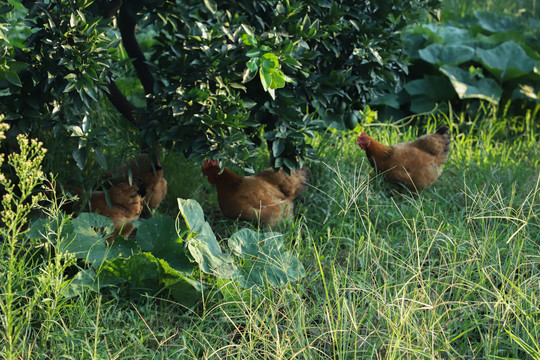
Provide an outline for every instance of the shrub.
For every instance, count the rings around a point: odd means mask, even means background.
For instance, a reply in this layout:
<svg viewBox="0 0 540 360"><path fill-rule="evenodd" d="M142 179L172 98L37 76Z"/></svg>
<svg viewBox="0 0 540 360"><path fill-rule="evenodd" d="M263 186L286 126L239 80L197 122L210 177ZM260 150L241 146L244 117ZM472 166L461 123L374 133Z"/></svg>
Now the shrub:
<svg viewBox="0 0 540 360"><path fill-rule="evenodd" d="M351 1L273 1L251 2L144 1L126 2L118 9L116 2L77 0L24 2L28 10L15 0L16 8L3 7L0 21L6 30L0 38L0 83L1 111L21 131L46 131L57 139L73 138L61 142L69 147L79 167L83 168L90 153L105 168L102 149L109 146L91 111L105 94L117 108L143 135L142 149L160 145L196 157L210 156L237 163L246 161L257 153L261 143L267 143L273 166L297 167L310 157L311 149L305 138L314 131L330 127L341 129L355 127L358 112L379 89L391 89L401 82L406 66L398 32L412 22L425 16L425 11L438 3L434 0L361 2ZM139 101L129 101L116 82L133 74L133 67L141 83L144 95ZM142 31L143 52L135 35L136 24ZM117 16L117 30L111 16ZM28 40L22 42L20 34L25 34ZM119 48L120 36L124 46Z"/></svg>

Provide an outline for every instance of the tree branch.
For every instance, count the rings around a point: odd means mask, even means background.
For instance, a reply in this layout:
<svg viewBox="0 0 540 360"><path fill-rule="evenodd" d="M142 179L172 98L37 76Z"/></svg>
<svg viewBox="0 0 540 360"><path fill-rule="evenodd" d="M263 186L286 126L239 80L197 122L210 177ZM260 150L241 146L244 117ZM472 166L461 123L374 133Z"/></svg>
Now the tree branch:
<svg viewBox="0 0 540 360"><path fill-rule="evenodd" d="M133 8L137 5L131 5L137 2L128 2L121 7L118 18L119 29L122 37L122 41L128 55L133 59L134 59L133 64L139 78L144 89L146 95L153 94L155 80L146 63L146 59L142 50L136 38L135 33L137 22L137 9Z"/></svg>
<svg viewBox="0 0 540 360"><path fill-rule="evenodd" d="M134 116L134 111L135 113L136 108L125 96L118 87L115 82L111 82L107 85L109 92L107 95L112 104L116 107L119 112L133 124L137 125L137 122Z"/></svg>

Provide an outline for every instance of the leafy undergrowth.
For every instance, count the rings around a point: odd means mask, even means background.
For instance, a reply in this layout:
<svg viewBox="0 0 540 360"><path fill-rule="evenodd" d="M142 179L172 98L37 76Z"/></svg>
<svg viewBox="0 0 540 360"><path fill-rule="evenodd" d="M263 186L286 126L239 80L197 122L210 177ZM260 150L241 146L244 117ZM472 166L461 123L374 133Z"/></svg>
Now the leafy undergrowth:
<svg viewBox="0 0 540 360"><path fill-rule="evenodd" d="M538 102L538 94L540 87L537 65L540 60L538 43L536 39L539 25L538 19L525 12L521 12L518 16L502 15L483 10L477 10L472 14L457 21L440 24L426 24L411 26L402 34L404 50L411 60L412 64L407 82L398 93L389 93L372 102L416 113L430 112L437 107L447 113L449 102L468 102L482 100L496 105L505 104L510 100L514 103L521 101L533 108Z"/></svg>
<svg viewBox="0 0 540 360"><path fill-rule="evenodd" d="M57 218L38 219L26 234L29 239L52 243L58 253L65 257L74 257L89 265L89 269L80 269L67 288L67 296L79 296L86 290L98 290L109 287L124 287L132 297L166 291L180 305L189 308L200 302L203 289L217 280L232 280L247 289L263 286L268 283L278 287L301 278L304 274L304 268L295 255L285 249L281 234L273 232L256 232L251 229L243 229L233 234L228 240L229 253L223 252L209 223L205 221L203 210L195 200L177 199L182 221L178 221L166 216L157 216L143 222L138 227L135 240L118 238L110 244L106 240L113 230L113 225L110 219L99 214L81 213L75 219ZM202 280L197 274L210 278Z"/></svg>

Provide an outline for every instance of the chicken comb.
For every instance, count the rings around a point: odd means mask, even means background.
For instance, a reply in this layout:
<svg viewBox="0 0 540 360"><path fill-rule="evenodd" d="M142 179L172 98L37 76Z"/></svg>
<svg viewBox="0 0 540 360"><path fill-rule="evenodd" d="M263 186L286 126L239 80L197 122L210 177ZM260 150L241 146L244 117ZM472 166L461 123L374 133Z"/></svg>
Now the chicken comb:
<svg viewBox="0 0 540 360"><path fill-rule="evenodd" d="M202 169L203 174L205 174L209 169L218 167L217 168L219 169L219 165L217 160L213 160L207 159L204 163Z"/></svg>
<svg viewBox="0 0 540 360"><path fill-rule="evenodd" d="M357 139L357 143L359 143L363 138L367 136L366 132L362 132L358 137Z"/></svg>

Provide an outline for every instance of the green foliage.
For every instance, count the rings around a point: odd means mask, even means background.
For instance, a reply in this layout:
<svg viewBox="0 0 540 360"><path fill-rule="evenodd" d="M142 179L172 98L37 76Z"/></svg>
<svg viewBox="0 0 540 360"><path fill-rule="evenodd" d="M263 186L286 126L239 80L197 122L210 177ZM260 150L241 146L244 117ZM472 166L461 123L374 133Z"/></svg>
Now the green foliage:
<svg viewBox="0 0 540 360"><path fill-rule="evenodd" d="M476 10L473 16L458 21L441 24L426 24L408 28L403 35L404 46L413 63L408 81L399 94L390 94L373 102L397 108L407 108L414 113L430 112L437 107L445 111L449 102L485 101L495 105L505 104L510 100L515 104L525 100L531 108L537 104L540 91L540 78L536 70L540 57L540 48L535 40L539 25L537 20L524 14L520 18L496 14L488 11Z"/></svg>
<svg viewBox="0 0 540 360"><path fill-rule="evenodd" d="M90 11L91 1L83 1L43 2L29 2L24 4L30 9L25 9L19 1L11 1L15 5L2 21L8 36L0 36L0 52L2 56L0 63L0 113L6 114L6 119L12 126L14 136L19 133L30 133L41 138L51 138L64 144L64 151L69 150L78 167L82 169L85 165L88 153L95 152L98 158L101 154L100 149L111 144L106 140L107 130L92 124L92 119L87 116L106 91L106 84L115 71L115 64L118 41L111 38L107 32L110 28L111 20L106 20Z"/></svg>
<svg viewBox="0 0 540 360"><path fill-rule="evenodd" d="M138 76L147 69L151 79L142 83L146 97L132 102L146 104L146 108L129 108L123 113L142 134L143 147L159 144L185 154L188 158L208 156L234 163L243 163L256 156L262 143L266 143L274 167L298 167L311 158L312 150L306 140L314 131L330 127L342 129L356 127L359 111L377 91L395 87L401 80L406 67L398 33L407 23L424 15L425 9L437 5L435 0L407 1L387 0L374 4L349 0L340 2L268 1L255 3L251 2L175 1L159 2L149 1L124 3L118 15L119 26L132 19L138 22L147 61L133 60ZM65 145L81 170L92 156L102 168L107 166L104 149L113 145L106 140L107 129L95 122L93 109L105 95L111 96L113 82L133 75L113 21L102 17L102 11L113 5L109 1L65 1L55 2L41 1L22 4L14 0L15 8L2 20L8 33L28 34L27 42L13 36L2 36L0 71L0 111L16 124L18 131L44 133Z"/></svg>
<svg viewBox="0 0 540 360"><path fill-rule="evenodd" d="M7 304L7 284L13 284L11 314L3 308L0 329L13 328L12 337L0 336L0 358L51 359L76 356L81 359L120 358L213 359L241 358L246 359L277 358L334 359L390 358L401 359L488 358L533 359L540 349L539 304L539 282L540 194L538 128L533 119L514 136L503 129L523 126L517 119L481 112L473 122L466 114L454 114L453 118L432 115L424 121L426 129L405 124L378 124L375 112L367 108L362 115L371 121L366 129L382 141L409 141L443 123L451 125L452 145L449 160L439 180L431 187L411 198L407 193L396 194L377 176L356 144L357 132L333 132L323 136L316 133L312 141L322 161L310 166L314 180L296 210L300 217L286 226L281 237L241 229L239 238L234 234L244 223L225 221L232 236L217 231L215 237L225 237L223 250L207 263L210 274L190 260L187 276L173 260L193 257L185 242L199 238L192 230L200 231L205 239L212 238L195 204L185 200L182 206L190 227L162 216L139 224L137 241L117 239L108 249L123 248L122 255L105 261L98 269L86 266L73 281L70 275L77 269L74 255L56 250L59 238L73 249L72 220L57 213L56 201L47 216L55 221L38 240L26 233L16 239L16 257L10 257L10 246L2 242L0 261L2 275L0 304ZM105 240L108 225L95 216L83 217L79 229L95 221L82 239L95 238L98 249ZM251 273L253 277L220 280L210 262L225 261L228 252L241 275ZM287 285L276 286L270 280L283 272L270 268L270 264L290 264ZM174 299L183 299L189 304L188 293L201 305L187 310ZM261 279L266 281L246 290L240 282ZM200 250L202 262L213 256L208 245ZM98 291L101 279L115 284L113 289ZM286 252L297 254L304 270L298 268ZM257 274L263 263L267 275ZM196 285L204 284L200 293Z"/></svg>
<svg viewBox="0 0 540 360"><path fill-rule="evenodd" d="M196 201L179 199L180 214L185 222L177 224L169 217L155 217L145 221L138 227L136 241L120 238L108 245L106 238L113 232L112 220L97 214L82 213L77 218L62 224L63 231L57 229L59 222L54 219L40 219L33 224L27 235L30 239L52 240L57 252L65 256L78 258L91 265L92 269L80 270L70 285L69 295L82 295L85 289L97 290L112 286L125 286L133 296L146 293L156 294L164 290L168 290L176 301L189 308L200 301L202 289L212 283L212 279L233 280L247 288L269 284L280 286L302 279L304 273L303 267L295 255L283 248L283 241L280 234L273 233L259 234L247 229L239 231L231 236L229 247L240 261L239 266L231 254L223 252L209 224L205 221L202 209ZM198 271L207 274L207 281L201 283L193 264L198 264Z"/></svg>
<svg viewBox="0 0 540 360"><path fill-rule="evenodd" d="M0 212L0 271L2 278L0 285L0 311L2 320L0 324L0 352L5 359L18 359L24 351L25 343L21 340L26 337L32 320L27 316L37 310L45 299L51 301L51 311L43 316L42 321L50 321L49 315L54 314L57 297L57 293L61 292L62 282L60 278L53 281L43 281L42 274L47 271L53 278L66 268L60 263L43 263L36 260L46 256L46 251L40 252L41 248L31 241L27 241L25 236L31 212L39 208L39 204L44 198L43 194L34 192L46 179L42 170L41 165L46 152L41 143L20 133L17 139L17 151L10 154L6 161L4 153L0 154L0 189L2 196ZM4 116L0 115L0 141L5 141L8 127L3 121ZM62 259L66 267L71 264L70 259ZM15 175L11 177L6 176L9 170ZM34 320L40 319L37 315Z"/></svg>
<svg viewBox="0 0 540 360"><path fill-rule="evenodd" d="M495 13L502 14L513 15L521 13L528 13L537 16L540 14L540 9L537 5L535 0L499 0L495 1L475 0L466 1L460 0L448 0L443 3L441 7L440 16L442 22L447 22L463 18L471 14L476 10L487 10Z"/></svg>
<svg viewBox="0 0 540 360"><path fill-rule="evenodd" d="M282 235L277 233L260 233L247 229L242 229L231 236L228 242L228 246L235 255L243 259L242 265L238 270L241 275L238 277L240 284L247 288L255 285L264 286L270 284L276 287L281 287L290 282L294 282L299 280L306 274L302 264L295 255L285 249Z"/></svg>
<svg viewBox="0 0 540 360"><path fill-rule="evenodd" d="M297 167L303 163L303 156L310 154L306 136L312 136L314 130L331 126L341 129L357 126L358 112L380 88L394 88L406 68L397 33L411 19L423 14L423 7L435 3L386 1L376 5L351 1L337 2L267 2L221 2L216 6L194 2L182 2L182 16L161 16L155 23L157 50L151 57L157 65L169 100L163 106L171 110L179 123L171 128L168 122L169 139L180 139L177 145L181 147L190 146L189 154L203 153L202 147L210 148L212 157L234 162L244 161L256 153L254 148L260 141L260 129L264 130L263 138L268 143L273 166ZM235 137L237 127L243 128L248 137Z"/></svg>

